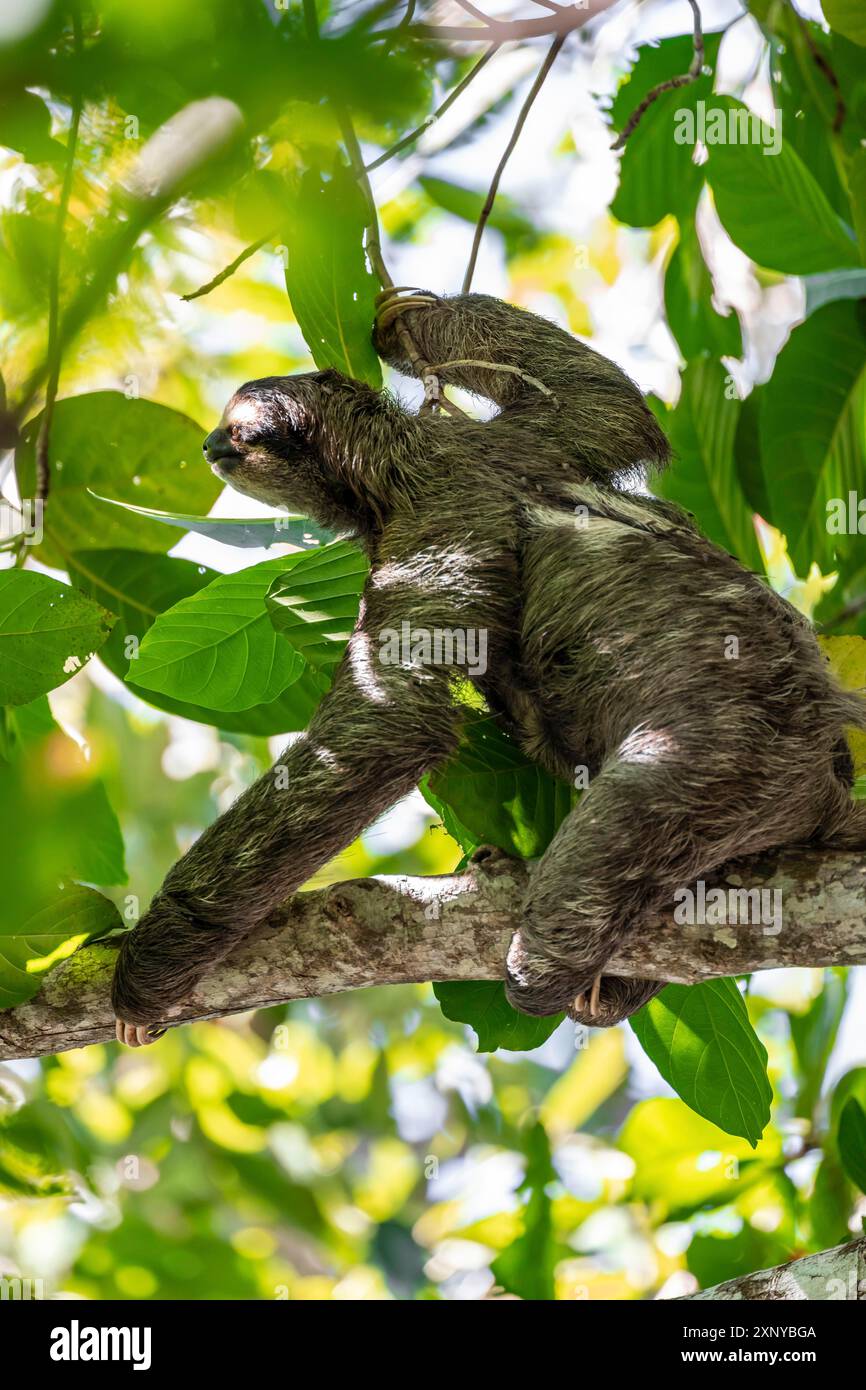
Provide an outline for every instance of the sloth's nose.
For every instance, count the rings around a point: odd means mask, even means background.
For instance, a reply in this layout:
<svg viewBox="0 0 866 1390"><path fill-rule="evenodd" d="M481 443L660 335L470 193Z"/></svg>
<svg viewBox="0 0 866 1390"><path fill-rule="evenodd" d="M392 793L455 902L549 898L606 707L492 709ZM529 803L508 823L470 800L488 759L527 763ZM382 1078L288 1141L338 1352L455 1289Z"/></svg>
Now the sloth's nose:
<svg viewBox="0 0 866 1390"><path fill-rule="evenodd" d="M223 428L218 427L207 436L203 444L203 451L209 462L236 456L236 451L233 446L229 432Z"/></svg>

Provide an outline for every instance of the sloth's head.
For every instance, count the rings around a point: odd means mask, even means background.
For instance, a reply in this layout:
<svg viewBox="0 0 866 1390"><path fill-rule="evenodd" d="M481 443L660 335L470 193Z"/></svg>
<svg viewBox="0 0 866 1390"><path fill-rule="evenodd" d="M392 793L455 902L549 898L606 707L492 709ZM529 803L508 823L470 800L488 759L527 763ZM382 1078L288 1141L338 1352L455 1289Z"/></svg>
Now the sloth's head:
<svg viewBox="0 0 866 1390"><path fill-rule="evenodd" d="M213 471L232 487L267 504L304 514L339 530L363 525L366 521L363 476L350 467L346 448L351 432L350 399L345 389L348 384L336 371L328 370L283 377L268 377L246 383L238 389L227 404L219 425L204 439L203 452Z"/></svg>

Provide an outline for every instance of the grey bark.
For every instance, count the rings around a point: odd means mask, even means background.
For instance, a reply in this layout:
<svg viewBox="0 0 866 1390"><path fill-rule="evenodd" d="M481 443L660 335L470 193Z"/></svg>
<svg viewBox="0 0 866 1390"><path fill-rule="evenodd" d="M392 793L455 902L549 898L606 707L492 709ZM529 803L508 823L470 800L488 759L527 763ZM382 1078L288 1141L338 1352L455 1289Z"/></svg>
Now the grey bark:
<svg viewBox="0 0 866 1390"><path fill-rule="evenodd" d="M866 1239L860 1239L768 1270L760 1271L728 1281L701 1292L676 1301L704 1300L721 1301L756 1301L773 1300L796 1301L866 1301Z"/></svg>
<svg viewBox="0 0 866 1390"><path fill-rule="evenodd" d="M502 979L505 954L518 917L531 867L488 851L479 851L478 861L460 875L354 880L294 897L243 943L193 993L172 1021L178 1023L260 1008L294 999L383 984L451 980ZM669 914L636 931L608 969L613 974L687 982L779 967L866 964L866 859L852 854L795 851L732 865L708 879L707 888L764 890L781 894L781 924L677 925ZM87 946L50 973L35 999L0 1014L0 1060L47 1055L114 1038L109 986L117 947L110 939Z"/></svg>

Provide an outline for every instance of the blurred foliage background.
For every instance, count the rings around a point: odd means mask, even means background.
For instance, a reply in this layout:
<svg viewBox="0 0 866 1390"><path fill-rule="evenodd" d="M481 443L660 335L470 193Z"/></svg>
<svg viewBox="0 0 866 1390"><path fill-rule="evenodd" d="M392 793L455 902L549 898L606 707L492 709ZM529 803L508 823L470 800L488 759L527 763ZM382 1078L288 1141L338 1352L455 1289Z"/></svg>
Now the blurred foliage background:
<svg viewBox="0 0 866 1390"><path fill-rule="evenodd" d="M363 255L368 208L348 165L353 128L369 170L388 267L396 283L457 290L487 188L549 40L444 40L428 30L476 23L455 0L416 4L169 0L6 0L0 20L0 447L0 830L5 848L0 913L0 1008L32 995L45 969L89 937L134 921L174 859L305 724L328 679L328 666L271 624L265 599L292 556L300 592L326 536L280 531L257 504L224 494L199 460L200 441L240 381L327 364L379 381L368 333L376 281ZM424 986L370 990L176 1030L142 1054L105 1046L0 1067L0 1293L135 1299L639 1298L678 1295L845 1240L866 1215L866 1055L862 971L769 971L745 983L667 992L640 1026L587 1036L555 1021L541 1045L501 1016L502 1000ZM866 683L866 554L856 505L866 493L866 70L858 0L705 1L706 57L699 79L653 103L619 156L609 146L648 91L692 62L691 9L683 0L620 3L571 35L532 109L482 240L474 286L547 314L620 362L652 397L679 456L660 487L695 512L705 529L823 625L831 657L850 685ZM445 873L482 840L530 856L542 851L570 795L528 766L480 720L453 766L371 829L313 882L381 872ZM243 661L227 642L217 680L206 682L195 613L222 611L229 577L258 643ZM684 145L673 137L678 112L748 107L768 124L751 144ZM170 672L159 654L160 619L177 605L192 616L188 661ZM359 581L344 564L325 599L343 614ZM486 11L501 19L551 17L551 7L501 2ZM27 529L46 451L52 484L40 523ZM722 1101L750 1096L757 1121L728 1121ZM676 1058L662 1046L671 1021L682 1023ZM828 502L842 498L845 526L827 526ZM417 403L419 386L387 383ZM172 529L148 511L185 517Z"/></svg>

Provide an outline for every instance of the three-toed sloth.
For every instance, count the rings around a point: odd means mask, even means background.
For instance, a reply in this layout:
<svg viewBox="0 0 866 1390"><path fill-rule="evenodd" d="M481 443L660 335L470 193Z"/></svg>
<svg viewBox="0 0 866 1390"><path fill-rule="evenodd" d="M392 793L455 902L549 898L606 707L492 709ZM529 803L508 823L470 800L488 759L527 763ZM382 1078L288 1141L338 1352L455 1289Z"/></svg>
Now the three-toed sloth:
<svg viewBox="0 0 866 1390"><path fill-rule="evenodd" d="M866 847L866 809L853 803L845 726L866 726L866 702L836 685L806 620L756 576L701 535L684 511L625 486L668 461L670 446L637 389L616 365L542 318L485 295L468 294L442 300L421 294L380 314L374 341L388 363L411 373L396 326L400 312L420 353L447 381L493 401L499 411L488 421L407 411L392 397L331 370L253 381L237 390L204 448L216 473L240 491L355 537L371 561L359 617L332 684L306 731L281 756L282 778L267 773L223 814L173 867L140 923L122 944L112 992L121 1038L140 1043L242 937L455 749L464 708L454 689L468 675L502 725L530 757L560 779L586 768L589 784L535 868L505 971L510 1002L529 1014L568 1013L588 1025L612 1025L642 1007L663 985L604 973L627 933L641 931L680 889L730 859L797 842ZM450 662L380 661L381 635L408 622L413 630L485 633L486 660L474 674Z"/></svg>

